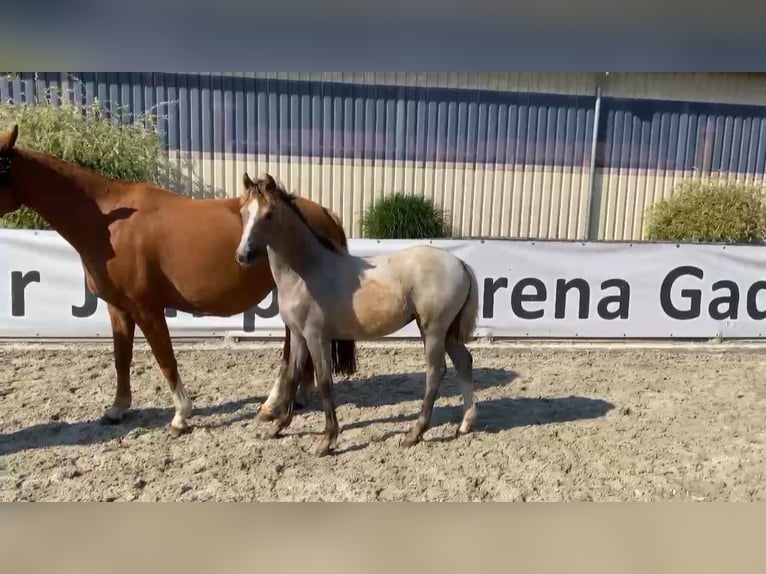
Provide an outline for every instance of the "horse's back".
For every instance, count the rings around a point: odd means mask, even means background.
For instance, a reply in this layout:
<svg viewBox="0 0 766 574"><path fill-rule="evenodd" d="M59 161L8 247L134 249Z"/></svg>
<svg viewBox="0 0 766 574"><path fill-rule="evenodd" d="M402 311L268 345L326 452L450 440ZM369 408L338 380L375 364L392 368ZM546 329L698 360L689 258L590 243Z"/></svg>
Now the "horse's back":
<svg viewBox="0 0 766 574"><path fill-rule="evenodd" d="M239 198L193 199L163 189L145 185L131 185L123 196L121 206L134 210L131 216L114 226L114 238L120 245L119 251L125 255L115 264L129 275L142 277L143 291L151 291L152 297L167 300L167 304L180 309L227 315L248 309L266 296L274 285L265 254L253 267L244 268L237 263L234 256L242 231ZM302 199L296 202L308 221L331 239L342 245L346 242L343 230L329 213L316 203Z"/></svg>

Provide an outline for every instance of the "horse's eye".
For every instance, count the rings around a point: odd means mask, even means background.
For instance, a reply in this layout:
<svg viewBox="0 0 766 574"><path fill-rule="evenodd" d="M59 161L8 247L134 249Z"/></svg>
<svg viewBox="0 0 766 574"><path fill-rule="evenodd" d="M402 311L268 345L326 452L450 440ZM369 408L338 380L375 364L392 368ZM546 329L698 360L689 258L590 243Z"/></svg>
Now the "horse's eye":
<svg viewBox="0 0 766 574"><path fill-rule="evenodd" d="M265 218L263 219L269 220L272 218L273 214L270 210L269 212L266 212L263 217Z"/></svg>

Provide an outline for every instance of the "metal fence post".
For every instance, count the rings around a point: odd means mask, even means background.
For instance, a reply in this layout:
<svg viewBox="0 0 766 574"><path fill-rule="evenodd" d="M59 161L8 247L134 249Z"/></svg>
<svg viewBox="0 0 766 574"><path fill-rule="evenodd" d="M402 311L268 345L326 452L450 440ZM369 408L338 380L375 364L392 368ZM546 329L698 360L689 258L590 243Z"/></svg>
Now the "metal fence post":
<svg viewBox="0 0 766 574"><path fill-rule="evenodd" d="M595 235L591 229L591 225L598 215L593 212L600 207L594 203L600 195L596 193L596 157L598 138L598 134L600 123L600 116L602 92L602 80L608 76L609 72L605 72L603 77L596 76L596 97L594 113L590 166L590 176L588 194L586 218L585 231L585 239L592 240L597 239L598 234L597 229Z"/></svg>

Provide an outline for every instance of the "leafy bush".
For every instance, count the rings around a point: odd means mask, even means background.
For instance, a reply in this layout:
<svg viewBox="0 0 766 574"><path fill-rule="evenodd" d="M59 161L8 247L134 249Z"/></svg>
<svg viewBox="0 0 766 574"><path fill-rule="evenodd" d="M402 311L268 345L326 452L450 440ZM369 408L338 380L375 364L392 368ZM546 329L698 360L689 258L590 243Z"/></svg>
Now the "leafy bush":
<svg viewBox="0 0 766 574"><path fill-rule="evenodd" d="M36 150L93 170L112 179L129 182L146 182L157 185L174 187L180 181L178 173L163 151L154 116L140 115L130 118L122 108L115 108L109 115L98 101L84 107L64 103L57 105L51 101L50 93L44 98L30 105L11 102L0 103L0 125L4 131L14 123L20 125L17 146ZM23 207L0 219L0 227L47 229L49 225L33 211Z"/></svg>
<svg viewBox="0 0 766 574"><path fill-rule="evenodd" d="M431 201L419 196L401 193L397 193L383 198L370 206L363 216L362 221L363 232L366 237L381 239L427 239L448 237L450 233L449 225L443 212L438 211Z"/></svg>
<svg viewBox="0 0 766 574"><path fill-rule="evenodd" d="M647 212L646 229L649 239L656 240L703 242L743 243L760 242L766 234L766 209L762 188L725 181L704 181L694 180L682 182L675 188L673 196L652 205Z"/></svg>

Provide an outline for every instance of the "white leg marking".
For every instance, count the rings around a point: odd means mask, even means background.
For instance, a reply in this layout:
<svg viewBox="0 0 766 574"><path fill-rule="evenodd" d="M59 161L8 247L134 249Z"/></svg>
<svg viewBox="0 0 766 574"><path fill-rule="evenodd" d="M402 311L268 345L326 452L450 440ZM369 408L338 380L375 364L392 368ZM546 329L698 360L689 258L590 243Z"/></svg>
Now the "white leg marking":
<svg viewBox="0 0 766 574"><path fill-rule="evenodd" d="M181 379L179 376L173 398L176 410L175 415L170 425L181 430L185 430L188 426L186 421L191 414L192 409L192 405Z"/></svg>
<svg viewBox="0 0 766 574"><path fill-rule="evenodd" d="M476 406L474 403L465 413L459 428L459 434L466 434L470 432L476 420L477 416L477 411Z"/></svg>
<svg viewBox="0 0 766 574"><path fill-rule="evenodd" d="M274 412L275 407L281 403L282 387L281 385L282 381L282 376L280 372L275 379L268 396L263 406L269 412Z"/></svg>

